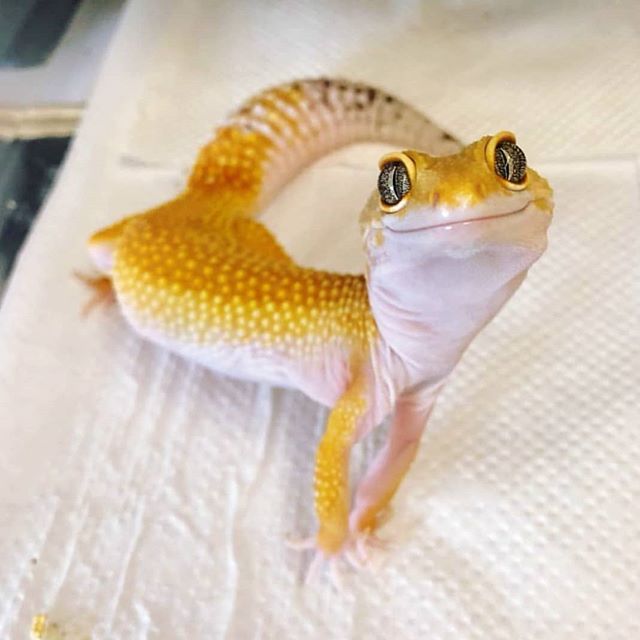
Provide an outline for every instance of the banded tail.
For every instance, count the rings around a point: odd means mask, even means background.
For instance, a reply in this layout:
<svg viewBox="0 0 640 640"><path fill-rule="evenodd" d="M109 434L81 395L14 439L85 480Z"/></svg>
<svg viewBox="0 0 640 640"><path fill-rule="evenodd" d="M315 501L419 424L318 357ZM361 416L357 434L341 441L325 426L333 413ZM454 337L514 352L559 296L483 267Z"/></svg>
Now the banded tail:
<svg viewBox="0 0 640 640"><path fill-rule="evenodd" d="M307 79L270 88L251 98L229 117L226 123L217 130L215 138L201 150L189 180L189 188L196 190L239 190L251 201L249 213L254 213L262 207L296 174L324 154L355 142L383 142L424 151L433 155L446 155L458 151L462 144L415 109L391 95L365 84L342 80L320 79Z"/></svg>

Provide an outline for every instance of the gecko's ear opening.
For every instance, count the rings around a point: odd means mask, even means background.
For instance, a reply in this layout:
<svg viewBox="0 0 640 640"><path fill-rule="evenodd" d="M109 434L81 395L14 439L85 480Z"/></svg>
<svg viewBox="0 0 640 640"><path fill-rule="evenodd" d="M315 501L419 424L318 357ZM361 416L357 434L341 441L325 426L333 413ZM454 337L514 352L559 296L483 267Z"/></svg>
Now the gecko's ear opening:
<svg viewBox="0 0 640 640"><path fill-rule="evenodd" d="M380 173L378 178L379 206L386 213L394 213L404 208L407 202L416 177L416 167L414 162L406 153L394 152L383 156L379 162Z"/></svg>

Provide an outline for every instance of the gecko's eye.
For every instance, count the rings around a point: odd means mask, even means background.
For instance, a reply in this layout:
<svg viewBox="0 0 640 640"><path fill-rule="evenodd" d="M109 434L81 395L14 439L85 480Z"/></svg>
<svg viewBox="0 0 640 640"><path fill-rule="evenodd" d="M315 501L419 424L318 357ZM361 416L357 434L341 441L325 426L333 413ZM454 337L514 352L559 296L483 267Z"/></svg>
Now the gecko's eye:
<svg viewBox="0 0 640 640"><path fill-rule="evenodd" d="M380 206L385 212L390 213L397 211L403 207L406 202L406 196L410 192L412 185L412 173L415 174L415 167L412 160L404 154L391 154L382 158L380 162L380 166L381 170L378 179L378 190L380 198Z"/></svg>
<svg viewBox="0 0 640 640"><path fill-rule="evenodd" d="M378 179L378 190L380 194L381 202L386 205L391 206L398 204L409 191L411 187L409 176L405 165L399 161L392 161L384 165Z"/></svg>
<svg viewBox="0 0 640 640"><path fill-rule="evenodd" d="M508 140L503 140L495 146L494 162L494 166L496 174L510 183L519 185L525 181L527 167L525 154L515 143Z"/></svg>

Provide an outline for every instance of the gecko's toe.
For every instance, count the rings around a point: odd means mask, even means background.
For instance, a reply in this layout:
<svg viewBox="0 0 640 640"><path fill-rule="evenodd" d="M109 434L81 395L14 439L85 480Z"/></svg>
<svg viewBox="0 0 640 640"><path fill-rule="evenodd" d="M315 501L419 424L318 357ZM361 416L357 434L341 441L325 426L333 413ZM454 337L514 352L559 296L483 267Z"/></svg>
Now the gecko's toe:
<svg viewBox="0 0 640 640"><path fill-rule="evenodd" d="M304 580L304 584L308 585L316 581L323 565L325 560L325 556L323 552L319 550L317 550L314 555L312 560L309 566Z"/></svg>
<svg viewBox="0 0 640 640"><path fill-rule="evenodd" d="M339 592L343 594L346 592L344 579L343 562L342 554L336 554L328 556L320 550L317 550L309 566L305 580L305 584L310 584L316 581L323 566L327 566L331 583L334 588Z"/></svg>
<svg viewBox="0 0 640 640"><path fill-rule="evenodd" d="M285 540L285 545L289 548L298 551L302 551L316 548L317 545L315 536L311 536L302 538L299 537L289 536Z"/></svg>
<svg viewBox="0 0 640 640"><path fill-rule="evenodd" d="M91 289L93 293L81 310L81 315L86 318L92 310L98 306L107 305L112 305L115 301L115 295L111 279L107 276L91 276L74 270L73 274L75 278Z"/></svg>
<svg viewBox="0 0 640 640"><path fill-rule="evenodd" d="M340 557L333 556L329 560L329 571L332 584L336 590L342 594L346 592L344 579L343 564Z"/></svg>

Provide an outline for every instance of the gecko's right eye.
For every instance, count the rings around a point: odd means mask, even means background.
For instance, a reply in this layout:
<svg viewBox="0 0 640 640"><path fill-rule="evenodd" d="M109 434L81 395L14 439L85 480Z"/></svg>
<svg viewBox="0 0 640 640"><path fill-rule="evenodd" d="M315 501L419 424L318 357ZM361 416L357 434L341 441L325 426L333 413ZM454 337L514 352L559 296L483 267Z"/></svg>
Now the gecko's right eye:
<svg viewBox="0 0 640 640"><path fill-rule="evenodd" d="M388 213L392 213L398 211L406 204L407 198L412 186L412 180L415 179L415 166L409 157L404 154L390 154L381 159L379 164L381 171L378 178L378 190L380 197L380 206L382 210Z"/></svg>

